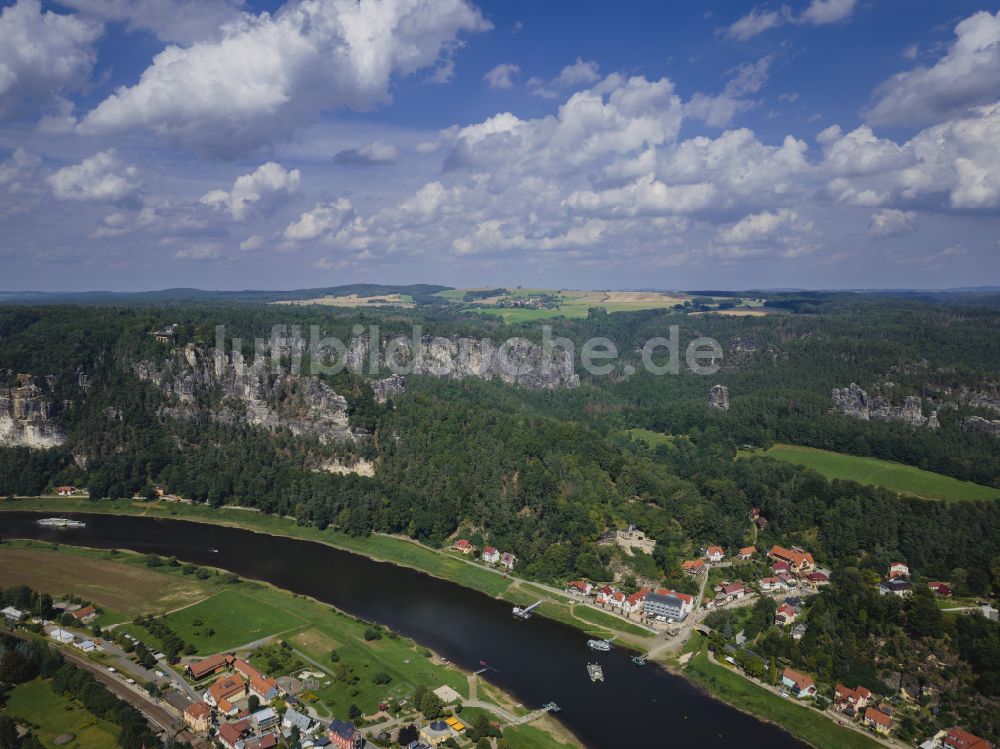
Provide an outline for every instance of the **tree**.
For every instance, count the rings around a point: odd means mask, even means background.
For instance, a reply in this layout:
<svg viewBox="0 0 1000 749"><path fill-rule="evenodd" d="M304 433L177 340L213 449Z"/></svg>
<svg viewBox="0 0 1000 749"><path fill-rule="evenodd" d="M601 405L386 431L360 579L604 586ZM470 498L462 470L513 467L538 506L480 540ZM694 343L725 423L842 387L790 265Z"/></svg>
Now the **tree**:
<svg viewBox="0 0 1000 749"><path fill-rule="evenodd" d="M354 720L362 716L362 712L357 705L352 703L349 707L348 712L350 719Z"/></svg>
<svg viewBox="0 0 1000 749"><path fill-rule="evenodd" d="M419 710L427 719L432 720L440 716L443 706L443 702L433 691L427 690L422 697L419 706Z"/></svg>
<svg viewBox="0 0 1000 749"><path fill-rule="evenodd" d="M256 711L260 705L260 699L255 695L251 694L248 699L248 709L252 711Z"/></svg>
<svg viewBox="0 0 1000 749"><path fill-rule="evenodd" d="M398 736L398 742L400 746L406 746L419 738L419 731L414 724L409 724L399 729Z"/></svg>
<svg viewBox="0 0 1000 749"><path fill-rule="evenodd" d="M340 656L336 649L332 649L329 656L330 660L335 663L340 661Z"/></svg>

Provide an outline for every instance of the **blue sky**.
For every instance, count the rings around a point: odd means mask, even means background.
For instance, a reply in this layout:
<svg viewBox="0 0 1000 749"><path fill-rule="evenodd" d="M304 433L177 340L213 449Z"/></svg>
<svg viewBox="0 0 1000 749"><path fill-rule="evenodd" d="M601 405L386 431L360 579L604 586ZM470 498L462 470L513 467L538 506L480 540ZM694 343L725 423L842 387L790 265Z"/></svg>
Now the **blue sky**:
<svg viewBox="0 0 1000 749"><path fill-rule="evenodd" d="M936 288L1000 283L1000 4L967 0L790 0L786 3L538 2L447 0L301 0L287 3L232 0L7 0L0 10L0 289L295 288L364 281L445 283L453 285L532 284L589 288Z"/></svg>

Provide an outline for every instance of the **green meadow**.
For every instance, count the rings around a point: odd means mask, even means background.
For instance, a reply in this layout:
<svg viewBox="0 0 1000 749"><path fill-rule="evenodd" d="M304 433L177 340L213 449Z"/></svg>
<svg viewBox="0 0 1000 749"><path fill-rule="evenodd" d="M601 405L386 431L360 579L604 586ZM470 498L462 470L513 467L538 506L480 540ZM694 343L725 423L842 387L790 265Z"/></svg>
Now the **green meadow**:
<svg viewBox="0 0 1000 749"><path fill-rule="evenodd" d="M813 470L831 480L848 480L884 488L893 491L926 499L952 501L991 499L1000 498L1000 489L984 486L902 464L869 457L860 457L813 448L777 443L766 451L740 452L741 456L764 455Z"/></svg>

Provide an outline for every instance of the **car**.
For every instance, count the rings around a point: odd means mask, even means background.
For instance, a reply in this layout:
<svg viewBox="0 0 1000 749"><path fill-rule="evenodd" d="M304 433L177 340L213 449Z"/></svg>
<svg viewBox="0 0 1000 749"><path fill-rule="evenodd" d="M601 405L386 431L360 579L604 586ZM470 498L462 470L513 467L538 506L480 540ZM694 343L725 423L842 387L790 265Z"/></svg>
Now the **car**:
<svg viewBox="0 0 1000 749"><path fill-rule="evenodd" d="M134 686L136 683L134 679L129 678L127 681L128 684Z"/></svg>
<svg viewBox="0 0 1000 749"><path fill-rule="evenodd" d="M117 673L117 670L113 667L107 667L107 671L111 673Z"/></svg>

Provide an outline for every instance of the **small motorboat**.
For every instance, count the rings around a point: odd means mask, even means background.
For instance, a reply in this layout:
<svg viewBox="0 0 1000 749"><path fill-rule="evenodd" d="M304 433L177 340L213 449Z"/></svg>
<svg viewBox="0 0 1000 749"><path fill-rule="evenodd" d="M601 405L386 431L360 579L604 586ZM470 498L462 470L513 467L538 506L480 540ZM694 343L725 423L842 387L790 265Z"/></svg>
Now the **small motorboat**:
<svg viewBox="0 0 1000 749"><path fill-rule="evenodd" d="M596 663L588 663L587 668L588 674L592 682L604 681L604 676L603 671L600 665Z"/></svg>
<svg viewBox="0 0 1000 749"><path fill-rule="evenodd" d="M611 642L607 640L590 639L587 642L588 647L593 650L601 652L609 652L612 648Z"/></svg>

